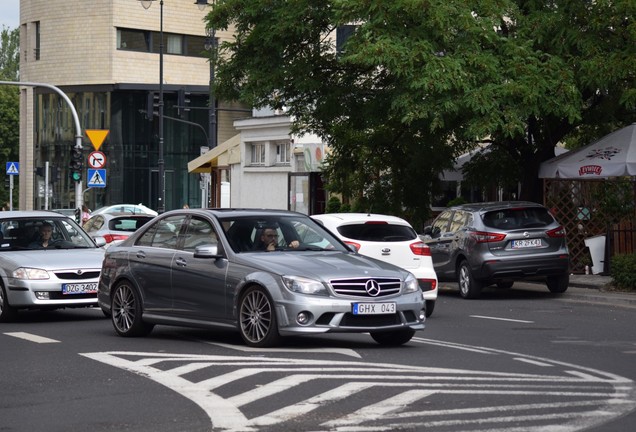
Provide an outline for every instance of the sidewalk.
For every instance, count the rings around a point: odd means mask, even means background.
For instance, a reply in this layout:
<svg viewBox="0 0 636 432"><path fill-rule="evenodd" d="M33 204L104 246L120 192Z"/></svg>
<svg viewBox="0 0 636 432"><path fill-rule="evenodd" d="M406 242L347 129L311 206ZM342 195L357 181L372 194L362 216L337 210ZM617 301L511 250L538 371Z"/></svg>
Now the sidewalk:
<svg viewBox="0 0 636 432"><path fill-rule="evenodd" d="M568 298L607 303L614 303L632 305L636 305L636 291L617 291L612 289L611 284L612 278L609 276L576 274L578 275L570 275L570 281L568 290L563 294L564 298Z"/></svg>

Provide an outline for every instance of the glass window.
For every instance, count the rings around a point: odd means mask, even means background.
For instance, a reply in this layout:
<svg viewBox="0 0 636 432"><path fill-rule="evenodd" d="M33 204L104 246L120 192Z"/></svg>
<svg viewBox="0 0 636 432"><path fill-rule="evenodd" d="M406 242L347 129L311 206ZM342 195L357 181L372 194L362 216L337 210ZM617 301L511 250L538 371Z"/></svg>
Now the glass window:
<svg viewBox="0 0 636 432"><path fill-rule="evenodd" d="M417 239L417 233L410 227L402 225L385 224L377 223L359 223L361 224L344 225L337 228L338 232L344 236L351 239L357 240L379 242L403 241Z"/></svg>
<svg viewBox="0 0 636 432"><path fill-rule="evenodd" d="M276 145L276 156L277 154L276 162L280 164L290 164L290 144L287 142L283 142Z"/></svg>
<svg viewBox="0 0 636 432"><path fill-rule="evenodd" d="M82 231L69 219L65 218L36 219L24 218L9 220L0 220L0 251L10 251L15 250L51 248L56 249L94 248L95 246L88 236Z"/></svg>
<svg viewBox="0 0 636 432"><path fill-rule="evenodd" d="M262 143L255 143L251 145L251 165L265 165L265 145Z"/></svg>
<svg viewBox="0 0 636 432"><path fill-rule="evenodd" d="M35 29L36 27L35 34L35 45L34 54L35 60L40 60L41 42L41 34L40 30L41 30L40 22L39 21L35 22Z"/></svg>
<svg viewBox="0 0 636 432"><path fill-rule="evenodd" d="M441 213L434 222L432 227L433 229L433 233L443 233L448 232L448 228L453 212L448 210Z"/></svg>
<svg viewBox="0 0 636 432"><path fill-rule="evenodd" d="M212 225L209 221L195 217L191 219L188 225L187 230L184 236L184 242L183 249L186 251L194 252L197 246L213 244L219 243L214 229Z"/></svg>
<svg viewBox="0 0 636 432"><path fill-rule="evenodd" d="M530 228L545 227L553 222L553 218L545 208L536 207L530 208L515 208L493 211L486 213L483 217L484 225L493 228L505 230L506 229L515 229Z"/></svg>
<svg viewBox="0 0 636 432"><path fill-rule="evenodd" d="M148 231L143 234L136 244L139 246L147 246L174 249L176 249L178 236L185 219L186 215L176 215L162 219L153 224Z"/></svg>
<svg viewBox="0 0 636 432"><path fill-rule="evenodd" d="M171 54L176 54L180 55L183 54L183 39L181 35L173 34L168 34L167 37L166 53Z"/></svg>
<svg viewBox="0 0 636 432"><path fill-rule="evenodd" d="M149 36L149 32L139 30L127 29L121 29L117 29L117 49L135 51L146 52L150 52Z"/></svg>
<svg viewBox="0 0 636 432"><path fill-rule="evenodd" d="M208 57L209 53L205 49L205 37L188 35L184 39L185 52L184 53L185 55L195 57Z"/></svg>
<svg viewBox="0 0 636 432"><path fill-rule="evenodd" d="M449 232L455 232L468 225L469 220L472 221L472 218L468 212L462 211L456 211L453 217L449 230Z"/></svg>

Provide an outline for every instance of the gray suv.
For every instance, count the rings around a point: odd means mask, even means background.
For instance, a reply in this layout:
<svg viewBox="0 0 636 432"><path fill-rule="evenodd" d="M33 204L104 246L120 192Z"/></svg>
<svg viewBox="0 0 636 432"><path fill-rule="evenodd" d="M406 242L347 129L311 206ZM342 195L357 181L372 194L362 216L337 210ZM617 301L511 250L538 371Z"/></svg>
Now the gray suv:
<svg viewBox="0 0 636 432"><path fill-rule="evenodd" d="M494 284L501 288L510 288L516 280L543 279L551 293L562 293L566 291L569 283L569 256L564 229L544 206L533 202L517 201L504 201L466 204L446 209L426 228L421 239L430 246L435 270L440 280L455 280L459 282L460 293L463 298L479 298L482 287Z"/></svg>

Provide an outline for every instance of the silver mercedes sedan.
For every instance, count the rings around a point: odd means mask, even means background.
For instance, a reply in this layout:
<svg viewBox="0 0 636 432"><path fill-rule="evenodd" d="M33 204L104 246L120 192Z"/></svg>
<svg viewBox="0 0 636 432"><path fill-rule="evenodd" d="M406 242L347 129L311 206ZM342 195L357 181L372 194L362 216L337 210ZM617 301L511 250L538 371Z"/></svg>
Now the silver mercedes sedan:
<svg viewBox="0 0 636 432"><path fill-rule="evenodd" d="M14 320L19 309L51 309L75 307L97 307L97 284L104 254L104 249L98 246L82 229L75 221L61 214L51 211L9 211L0 213L0 323ZM99 238L98 245L105 245L105 239Z"/></svg>
<svg viewBox="0 0 636 432"><path fill-rule="evenodd" d="M248 347L268 347L278 345L282 336L338 332L370 333L373 339L383 345L400 345L409 341L418 330L424 329L425 313L423 294L414 276L409 272L393 265L357 254L323 227L304 214L279 210L183 209L164 213L145 225L121 243L110 247L106 252L98 287L98 302L105 314L110 315L116 332L127 337L148 335L156 324L211 328L237 329Z"/></svg>

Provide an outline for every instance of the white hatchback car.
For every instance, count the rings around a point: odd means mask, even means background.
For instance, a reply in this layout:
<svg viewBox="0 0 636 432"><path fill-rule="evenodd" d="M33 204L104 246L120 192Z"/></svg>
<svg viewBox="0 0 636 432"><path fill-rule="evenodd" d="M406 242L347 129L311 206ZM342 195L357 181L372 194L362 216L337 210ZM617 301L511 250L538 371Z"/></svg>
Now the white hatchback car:
<svg viewBox="0 0 636 432"><path fill-rule="evenodd" d="M433 265L430 249L426 244L421 241L416 232L406 220L394 216L377 214L355 213L330 213L310 216L318 221L347 244L355 247L358 253L396 265L409 271L417 278L426 302L426 318L432 314L438 294L438 280Z"/></svg>

